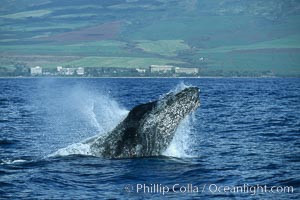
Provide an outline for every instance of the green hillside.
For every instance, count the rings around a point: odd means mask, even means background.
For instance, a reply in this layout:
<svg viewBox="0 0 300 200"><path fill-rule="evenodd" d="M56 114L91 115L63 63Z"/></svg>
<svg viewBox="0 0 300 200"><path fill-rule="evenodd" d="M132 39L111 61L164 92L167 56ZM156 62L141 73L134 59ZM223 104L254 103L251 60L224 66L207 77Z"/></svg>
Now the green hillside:
<svg viewBox="0 0 300 200"><path fill-rule="evenodd" d="M152 64L171 64L189 67L200 67L202 75L210 76L219 75L229 76L239 74L245 75L250 74L254 75L269 74L280 76L300 76L300 2L292 0L281 1L277 0L255 0L251 1L241 0L155 0L151 1L143 0L113 0L109 1L79 0L70 1L52 0L3 0L0 9L0 67L11 70L19 66L30 67L40 65L44 67L53 68L58 66L118 67L145 68Z"/></svg>

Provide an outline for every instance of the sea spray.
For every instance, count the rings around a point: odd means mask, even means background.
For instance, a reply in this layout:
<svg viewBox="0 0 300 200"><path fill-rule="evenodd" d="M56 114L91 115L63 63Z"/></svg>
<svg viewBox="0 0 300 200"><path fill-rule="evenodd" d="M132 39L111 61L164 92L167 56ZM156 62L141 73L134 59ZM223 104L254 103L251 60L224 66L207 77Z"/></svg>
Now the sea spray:
<svg viewBox="0 0 300 200"><path fill-rule="evenodd" d="M122 108L118 105L116 101L107 96L101 94L89 93L89 94L81 90L80 92L77 92L72 95L73 99L77 101L76 103L79 109L78 110L85 119L90 122L90 128L97 128L97 130L92 136L88 135L84 138L91 137L86 140L95 137L100 137L104 135L110 131L127 115L128 111ZM77 142L60 149L54 153L50 154L50 156L65 156L74 154L87 155L91 155L89 145L81 142Z"/></svg>
<svg viewBox="0 0 300 200"><path fill-rule="evenodd" d="M162 99L166 96L171 94L175 94L178 93L183 90L187 88L193 86L188 84L187 84L182 81L179 83L173 88L168 92L164 94L160 95L159 99Z"/></svg>
<svg viewBox="0 0 300 200"><path fill-rule="evenodd" d="M128 111L120 106L118 104L114 99L100 91L83 84L79 85L75 82L74 84L61 84L60 79L50 80L46 79L39 82L40 88L36 94L36 98L31 100L37 109L48 121L36 122L39 123L43 123L43 128L46 130L47 134L39 135L35 136L41 138L39 143L35 143L35 148L43 156L48 155L51 153L69 145L78 143L87 138L97 135L105 134L113 128L127 115ZM82 145L78 148L82 149L81 152L87 152L87 148ZM77 154L80 152L75 152L75 148L73 148L73 153ZM73 80L67 80L71 82Z"/></svg>
<svg viewBox="0 0 300 200"><path fill-rule="evenodd" d="M173 139L169 146L163 154L163 155L173 157L182 158L189 157L193 157L194 153L193 152L194 141L195 141L193 136L194 136L192 128L193 126L194 120L194 116L193 114L191 115L186 117L179 125L176 131Z"/></svg>

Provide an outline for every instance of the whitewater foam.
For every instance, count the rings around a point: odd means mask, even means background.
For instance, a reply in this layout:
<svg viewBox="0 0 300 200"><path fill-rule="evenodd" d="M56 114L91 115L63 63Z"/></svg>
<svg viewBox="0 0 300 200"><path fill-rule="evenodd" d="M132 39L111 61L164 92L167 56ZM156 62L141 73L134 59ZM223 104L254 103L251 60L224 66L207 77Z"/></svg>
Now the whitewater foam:
<svg viewBox="0 0 300 200"><path fill-rule="evenodd" d="M27 162L27 160L21 159L14 159L16 160L10 159L2 159L1 161L0 159L0 164L4 165L2 164L9 164L7 165L11 164L22 163Z"/></svg>
<svg viewBox="0 0 300 200"><path fill-rule="evenodd" d="M78 143L74 143L76 144L72 144L53 153L48 156L49 157L65 156L72 155L92 155L91 151L90 150L90 144Z"/></svg>

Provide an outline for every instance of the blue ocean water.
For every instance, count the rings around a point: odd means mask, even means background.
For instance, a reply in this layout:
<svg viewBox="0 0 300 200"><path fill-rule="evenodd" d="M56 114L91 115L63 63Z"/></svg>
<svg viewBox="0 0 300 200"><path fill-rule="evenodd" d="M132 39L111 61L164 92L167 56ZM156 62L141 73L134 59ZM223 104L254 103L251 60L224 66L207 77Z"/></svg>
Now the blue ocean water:
<svg viewBox="0 0 300 200"><path fill-rule="evenodd" d="M221 199L300 199L300 79L266 78L262 79L238 78L219 79L215 78L185 79L94 79L58 78L8 79L0 79L0 199L141 199L159 199L163 198L184 199L206 199L210 198ZM106 159L85 155L70 155L62 148L73 145L89 137L109 131L136 105L158 99L162 95L184 84L200 87L201 107L180 125L170 148L160 157L129 159ZM61 152L61 156L50 156L57 151ZM267 187L265 192L261 187ZM240 191L236 190L240 185ZM286 186L290 187L288 192Z"/></svg>

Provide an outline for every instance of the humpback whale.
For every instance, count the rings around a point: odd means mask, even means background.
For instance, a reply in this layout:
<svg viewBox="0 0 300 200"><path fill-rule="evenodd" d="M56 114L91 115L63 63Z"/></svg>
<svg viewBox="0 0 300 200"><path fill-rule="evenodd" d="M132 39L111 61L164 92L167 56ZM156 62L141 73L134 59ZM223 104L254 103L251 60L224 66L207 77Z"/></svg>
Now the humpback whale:
<svg viewBox="0 0 300 200"><path fill-rule="evenodd" d="M137 157L158 156L167 149L172 140L178 125L189 113L197 109L200 105L199 92L199 88L195 87L188 87L178 92L170 92L159 100L139 105L135 107L130 111L125 119L121 122L110 132L103 137L93 138L85 142L85 143L90 145L91 155L109 158L128 158Z"/></svg>

